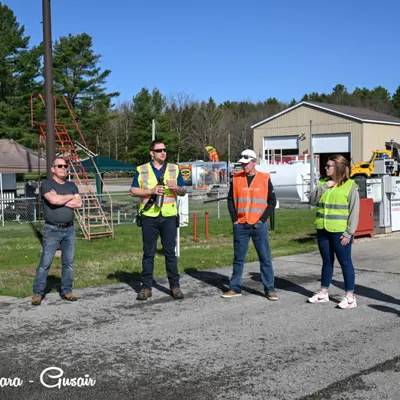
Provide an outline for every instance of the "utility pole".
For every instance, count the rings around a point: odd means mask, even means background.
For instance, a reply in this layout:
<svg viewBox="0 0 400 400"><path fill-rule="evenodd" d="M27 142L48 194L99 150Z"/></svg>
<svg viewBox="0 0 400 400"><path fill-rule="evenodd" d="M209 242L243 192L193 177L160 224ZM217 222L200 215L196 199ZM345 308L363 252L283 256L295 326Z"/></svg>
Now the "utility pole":
<svg viewBox="0 0 400 400"><path fill-rule="evenodd" d="M55 157L55 125L54 116L53 76L52 45L51 20L51 6L50 4L51 0L42 0L43 26L44 59L44 80L45 96L46 118L46 153L47 175L49 179L52 175L51 169L53 161Z"/></svg>
<svg viewBox="0 0 400 400"><path fill-rule="evenodd" d="M155 119L153 119L152 122L152 141L156 140L155 139L156 131L156 126Z"/></svg>
<svg viewBox="0 0 400 400"><path fill-rule="evenodd" d="M310 193L313 191L314 187L314 153L313 149L312 132L312 120L310 120Z"/></svg>

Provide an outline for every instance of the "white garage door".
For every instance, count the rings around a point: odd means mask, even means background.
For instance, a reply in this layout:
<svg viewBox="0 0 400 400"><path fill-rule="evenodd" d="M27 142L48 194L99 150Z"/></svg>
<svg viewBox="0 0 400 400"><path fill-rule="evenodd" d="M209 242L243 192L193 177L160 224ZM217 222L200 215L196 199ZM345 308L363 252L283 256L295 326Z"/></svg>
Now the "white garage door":
<svg viewBox="0 0 400 400"><path fill-rule="evenodd" d="M288 136L284 137L270 137L264 138L264 148L265 150L270 149L282 150L291 149L298 149L298 136Z"/></svg>
<svg viewBox="0 0 400 400"><path fill-rule="evenodd" d="M325 153L351 153L351 137L349 132L344 134L329 134L313 135L313 149L314 153L318 154Z"/></svg>

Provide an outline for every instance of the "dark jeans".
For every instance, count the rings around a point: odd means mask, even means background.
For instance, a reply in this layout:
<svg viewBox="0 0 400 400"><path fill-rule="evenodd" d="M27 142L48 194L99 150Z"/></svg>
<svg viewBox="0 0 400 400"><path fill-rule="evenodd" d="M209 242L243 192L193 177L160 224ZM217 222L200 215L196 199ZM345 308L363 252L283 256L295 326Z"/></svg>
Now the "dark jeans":
<svg viewBox="0 0 400 400"><path fill-rule="evenodd" d="M49 270L59 245L61 242L62 260L61 295L72 293L73 278L74 276L74 264L75 244L76 238L74 226L62 228L44 223L43 247L40 262L36 272L36 277L33 286L33 293L43 295L46 287L46 282Z"/></svg>
<svg viewBox="0 0 400 400"><path fill-rule="evenodd" d="M240 294L241 290L242 278L244 266L244 262L247 254L249 241L250 237L251 237L257 252L260 262L261 280L266 291L274 291L274 275L273 266L271 260L271 255L268 238L268 222L254 225L244 224L233 224L234 240L234 252L233 273L230 282L230 289Z"/></svg>
<svg viewBox="0 0 400 400"><path fill-rule="evenodd" d="M176 225L176 216L164 217L160 216L156 217L149 217L143 216L142 219L143 256L142 263L142 271L141 278L143 287L151 290L152 286L154 265L154 258L156 253L158 236L161 236L161 241L163 248L165 257L166 269L170 286L172 288L179 287L179 278L177 258L175 253L177 228Z"/></svg>
<svg viewBox="0 0 400 400"><path fill-rule="evenodd" d="M317 229L317 238L319 250L323 261L321 276L321 287L328 289L330 285L333 275L335 254L341 266L344 279L345 289L346 292L353 292L355 283L355 272L351 257L352 239L348 245L342 246L340 239L343 233L329 232L324 229Z"/></svg>

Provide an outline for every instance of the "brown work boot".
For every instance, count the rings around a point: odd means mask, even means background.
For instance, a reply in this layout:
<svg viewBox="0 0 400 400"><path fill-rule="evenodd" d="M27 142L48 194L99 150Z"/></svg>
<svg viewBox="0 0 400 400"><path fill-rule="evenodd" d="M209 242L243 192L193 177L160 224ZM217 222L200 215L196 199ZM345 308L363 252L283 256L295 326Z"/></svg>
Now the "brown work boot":
<svg viewBox="0 0 400 400"><path fill-rule="evenodd" d="M138 294L137 296L137 300L142 301L146 300L151 297L152 297L152 291L146 288L142 288Z"/></svg>
<svg viewBox="0 0 400 400"><path fill-rule="evenodd" d="M40 294L34 294L32 297L32 299L31 304L35 306L41 305L42 297Z"/></svg>
<svg viewBox="0 0 400 400"><path fill-rule="evenodd" d="M171 288L172 296L175 300L179 300L184 299L184 295L180 288Z"/></svg>
<svg viewBox="0 0 400 400"><path fill-rule="evenodd" d="M69 294L65 294L61 296L62 298L63 299L67 301L73 302L78 300L77 297L72 294L73 293L67 293Z"/></svg>
<svg viewBox="0 0 400 400"><path fill-rule="evenodd" d="M268 300L273 301L277 301L278 299L278 297L275 291L266 291L266 296Z"/></svg>
<svg viewBox="0 0 400 400"><path fill-rule="evenodd" d="M225 298L229 298L238 297L242 295L241 293L238 293L232 290L229 290L229 291L223 294L222 295L221 297Z"/></svg>

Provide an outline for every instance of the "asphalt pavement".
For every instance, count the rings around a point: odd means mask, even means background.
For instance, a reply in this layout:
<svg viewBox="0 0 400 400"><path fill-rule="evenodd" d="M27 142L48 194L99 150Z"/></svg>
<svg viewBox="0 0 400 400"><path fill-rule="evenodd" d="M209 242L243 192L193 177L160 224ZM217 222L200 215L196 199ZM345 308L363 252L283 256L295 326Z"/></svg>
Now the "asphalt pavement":
<svg viewBox="0 0 400 400"><path fill-rule="evenodd" d="M0 399L152 399L296 399L367 400L400 399L399 372L400 368L400 235L359 242L354 247L354 261L356 268L356 292L359 308L342 311L336 307L343 293L343 280L339 266L336 270L330 294L332 301L326 304L309 304L305 301L319 286L321 258L317 252L274 259L279 302L270 302L263 296L258 263L246 264L243 285L243 297L224 299L219 297L231 274L231 267L205 271L188 270L182 277L182 288L186 294L186 300L174 301L169 294L166 279L156 280L152 300L141 302L136 301L137 282L130 282L129 273L123 274L125 283L74 291L80 297L77 303L66 303L55 292L49 293L40 307L32 307L29 299L4 299L0 304Z"/></svg>

